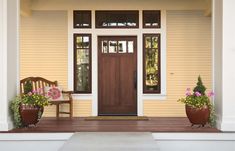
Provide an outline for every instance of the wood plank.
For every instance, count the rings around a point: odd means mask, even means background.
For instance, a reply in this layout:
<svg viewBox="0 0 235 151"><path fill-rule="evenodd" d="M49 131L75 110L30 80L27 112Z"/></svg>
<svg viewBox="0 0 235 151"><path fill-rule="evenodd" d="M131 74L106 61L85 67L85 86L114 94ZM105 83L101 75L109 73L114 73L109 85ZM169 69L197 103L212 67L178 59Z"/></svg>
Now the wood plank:
<svg viewBox="0 0 235 151"><path fill-rule="evenodd" d="M60 119L52 118L45 118L41 119L37 126L28 128L23 128L15 129L8 132L10 133L26 133L37 132L41 133L48 132L198 132L215 133L220 132L218 129L207 126L198 128L197 126L191 128L191 125L187 118L181 117L150 117L148 121L88 121L83 118L71 118L73 119L65 118L58 118Z"/></svg>

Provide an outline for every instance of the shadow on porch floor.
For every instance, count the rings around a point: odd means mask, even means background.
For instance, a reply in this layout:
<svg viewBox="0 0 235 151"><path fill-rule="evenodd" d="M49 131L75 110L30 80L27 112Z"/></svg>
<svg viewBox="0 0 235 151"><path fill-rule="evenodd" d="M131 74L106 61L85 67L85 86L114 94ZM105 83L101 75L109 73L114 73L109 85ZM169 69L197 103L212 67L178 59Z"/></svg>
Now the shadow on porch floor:
<svg viewBox="0 0 235 151"><path fill-rule="evenodd" d="M32 132L220 132L218 129L209 127L208 124L207 126L198 128L198 126L191 127L191 125L188 120L187 118L181 117L150 117L148 121L86 121L85 118L79 117L81 118L71 118L73 119L65 118L58 118L60 119L52 118L42 118L36 127L24 128L14 129L8 132L20 132L18 133L25 132L23 133Z"/></svg>

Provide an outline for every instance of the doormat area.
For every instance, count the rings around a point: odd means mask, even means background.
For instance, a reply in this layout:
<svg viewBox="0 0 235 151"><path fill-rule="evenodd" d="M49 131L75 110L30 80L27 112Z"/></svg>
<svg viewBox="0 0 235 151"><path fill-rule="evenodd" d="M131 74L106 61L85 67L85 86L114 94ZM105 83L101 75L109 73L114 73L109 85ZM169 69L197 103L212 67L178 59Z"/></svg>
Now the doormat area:
<svg viewBox="0 0 235 151"><path fill-rule="evenodd" d="M136 121L145 121L149 120L148 117L144 116L89 116L91 117L86 117L85 120L90 121L127 121L131 120Z"/></svg>

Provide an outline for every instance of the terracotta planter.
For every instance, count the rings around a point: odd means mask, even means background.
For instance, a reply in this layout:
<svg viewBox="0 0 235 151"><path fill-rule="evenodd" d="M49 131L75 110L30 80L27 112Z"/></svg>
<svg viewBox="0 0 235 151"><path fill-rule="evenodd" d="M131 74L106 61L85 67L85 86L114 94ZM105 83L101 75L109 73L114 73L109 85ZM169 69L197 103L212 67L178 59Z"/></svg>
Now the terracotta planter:
<svg viewBox="0 0 235 151"><path fill-rule="evenodd" d="M210 115L210 111L208 107L206 106L200 109L198 108L196 108L189 106L186 105L185 107L187 116L189 120L192 124L192 126L195 125L202 125L204 127L209 120Z"/></svg>
<svg viewBox="0 0 235 151"><path fill-rule="evenodd" d="M37 106L29 105L22 105L24 104L20 105L20 113L22 122L24 126L35 125L38 123L40 117L39 115L39 111L43 112L43 109Z"/></svg>

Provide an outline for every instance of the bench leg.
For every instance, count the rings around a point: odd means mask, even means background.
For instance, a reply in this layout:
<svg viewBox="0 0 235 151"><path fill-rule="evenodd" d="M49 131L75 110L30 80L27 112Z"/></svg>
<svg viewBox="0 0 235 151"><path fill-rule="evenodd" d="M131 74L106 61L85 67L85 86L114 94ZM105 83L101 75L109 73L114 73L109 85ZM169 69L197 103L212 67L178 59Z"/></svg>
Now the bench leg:
<svg viewBox="0 0 235 151"><path fill-rule="evenodd" d="M56 104L56 118L59 118L59 104Z"/></svg>
<svg viewBox="0 0 235 151"><path fill-rule="evenodd" d="M74 117L73 116L73 106L71 101L70 106L70 118Z"/></svg>

